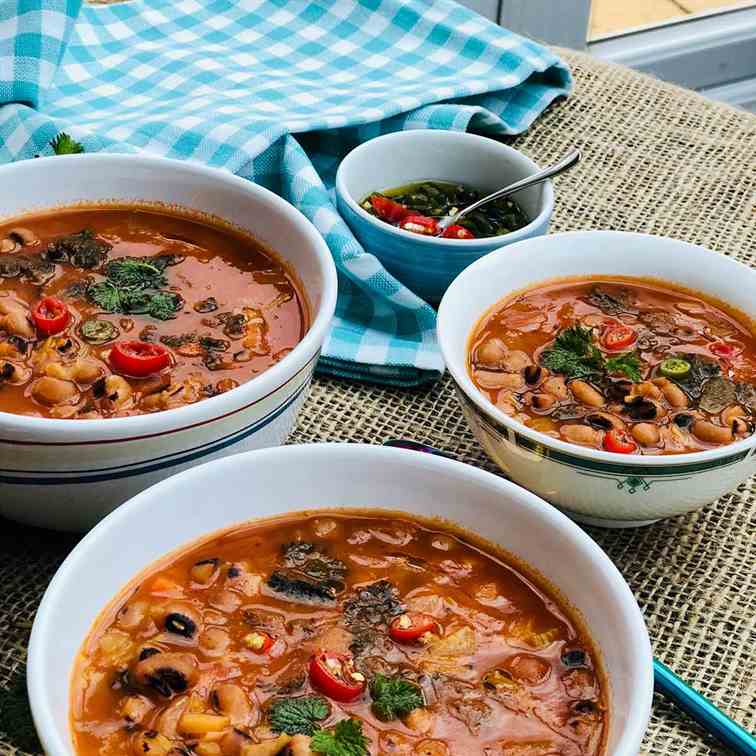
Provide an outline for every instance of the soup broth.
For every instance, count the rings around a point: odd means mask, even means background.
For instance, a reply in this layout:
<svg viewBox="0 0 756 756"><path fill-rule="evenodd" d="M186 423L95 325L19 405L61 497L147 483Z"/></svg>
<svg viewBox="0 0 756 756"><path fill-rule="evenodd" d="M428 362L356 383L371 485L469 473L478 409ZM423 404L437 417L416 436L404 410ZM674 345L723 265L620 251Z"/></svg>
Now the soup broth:
<svg viewBox="0 0 756 756"><path fill-rule="evenodd" d="M241 232L201 218L150 207L97 206L62 209L4 222L0 229L0 411L41 417L80 419L127 416L173 408L227 391L254 377L281 359L300 341L308 327L307 303L292 274L272 253Z"/></svg>
<svg viewBox="0 0 756 756"><path fill-rule="evenodd" d="M410 754L438 756L466 753L489 756L601 754L609 715L599 661L588 636L561 600L507 557L441 524L392 513L320 511L239 526L167 557L126 589L96 623L84 645L73 676L72 725L76 751L80 756L157 753L227 756L340 753L333 744L353 743L349 754Z"/></svg>
<svg viewBox="0 0 756 756"><path fill-rule="evenodd" d="M468 370L474 383L499 409L533 429L569 442L623 454L676 454L711 449L752 435L756 410L756 339L747 317L696 294L665 283L635 279L586 280L582 278L537 286L501 301L482 319L471 336Z"/></svg>

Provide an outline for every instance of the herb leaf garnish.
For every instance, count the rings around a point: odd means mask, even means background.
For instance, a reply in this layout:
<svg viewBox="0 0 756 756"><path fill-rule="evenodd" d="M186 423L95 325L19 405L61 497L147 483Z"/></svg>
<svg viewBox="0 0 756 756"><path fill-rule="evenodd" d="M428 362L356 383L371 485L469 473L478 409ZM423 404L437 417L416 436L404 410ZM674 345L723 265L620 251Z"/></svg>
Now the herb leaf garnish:
<svg viewBox="0 0 756 756"><path fill-rule="evenodd" d="M552 346L543 351L540 358L541 364L553 372L560 373L569 378L588 378L602 372L613 373L622 373L633 381L640 381L642 377L641 372L642 362L635 353L618 354L607 359L594 343L592 329L576 324L558 334Z"/></svg>
<svg viewBox="0 0 756 756"><path fill-rule="evenodd" d="M540 363L553 372L561 373L570 378L585 378L600 372L603 366L603 357L599 349L593 344L592 330L579 325L575 325L559 333L554 342L553 346L545 350L541 355Z"/></svg>
<svg viewBox="0 0 756 756"><path fill-rule="evenodd" d="M104 268L105 280L90 285L87 290L87 298L106 312L120 312L126 314L147 314L157 319L164 320L172 319L183 305L183 299L176 293L160 289L168 283L164 270L172 260L169 256L118 258L109 261Z"/></svg>
<svg viewBox="0 0 756 756"><path fill-rule="evenodd" d="M389 677L379 673L375 676L370 685L370 692L373 699L372 707L376 717L384 721L388 721L404 717L413 710L424 706L424 699L419 687L415 684L405 679Z"/></svg>
<svg viewBox="0 0 756 756"><path fill-rule="evenodd" d="M318 728L317 721L325 719L330 713L330 707L326 699L320 696L303 696L294 698L284 698L274 701L268 710L268 716L272 730L290 735L302 734L311 736Z"/></svg>
<svg viewBox="0 0 756 756"><path fill-rule="evenodd" d="M312 751L330 756L368 756L368 740L362 730L362 723L358 720L346 719L339 722L333 731L319 730L312 737L309 747Z"/></svg>
<svg viewBox="0 0 756 756"><path fill-rule="evenodd" d="M640 370L642 365L641 361L637 355L633 353L625 353L610 358L606 360L606 370L608 374L617 373L622 373L632 381L637 382L641 381L642 377Z"/></svg>
<svg viewBox="0 0 756 756"><path fill-rule="evenodd" d="M68 134L64 132L60 132L50 141L50 145L56 155L75 154L79 154L85 151L82 145Z"/></svg>

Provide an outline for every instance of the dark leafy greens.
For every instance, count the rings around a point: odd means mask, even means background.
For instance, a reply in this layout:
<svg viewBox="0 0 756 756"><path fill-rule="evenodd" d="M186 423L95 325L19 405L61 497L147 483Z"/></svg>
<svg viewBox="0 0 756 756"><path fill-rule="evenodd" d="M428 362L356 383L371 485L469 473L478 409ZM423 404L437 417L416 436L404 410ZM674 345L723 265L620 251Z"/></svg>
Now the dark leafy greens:
<svg viewBox="0 0 756 756"><path fill-rule="evenodd" d="M309 745L312 751L330 756L368 756L368 739L363 733L361 721L353 719L344 719L338 723L332 731L318 730L313 736Z"/></svg>
<svg viewBox="0 0 756 756"><path fill-rule="evenodd" d="M79 154L85 151L82 145L65 132L60 132L50 141L50 145L55 155Z"/></svg>
<svg viewBox="0 0 756 756"><path fill-rule="evenodd" d="M51 242L44 253L45 258L51 262L68 262L75 267L83 269L97 269L101 267L113 246L98 239L92 230L85 229L79 232L63 236Z"/></svg>
<svg viewBox="0 0 756 756"><path fill-rule="evenodd" d="M166 320L174 318L183 305L183 299L176 293L161 289L169 283L164 271L172 261L171 256L164 255L152 257L125 257L111 260L103 267L104 280L91 284L87 289L87 298L107 312L118 312L126 314L147 314L157 319Z"/></svg>
<svg viewBox="0 0 756 756"><path fill-rule="evenodd" d="M700 399L703 393L704 387L709 380L721 374L721 368L717 360L706 358L696 354L678 354L670 356L687 361L691 366L689 371L685 376L677 378L672 378L692 399Z"/></svg>
<svg viewBox="0 0 756 756"><path fill-rule="evenodd" d="M575 325L560 332L552 345L542 352L540 358L541 364L553 372L562 374L569 378L589 378L605 374L623 374L634 381L640 380L642 364L638 356L632 353L619 354L607 359L593 341L593 329L579 325Z"/></svg>
<svg viewBox="0 0 756 756"><path fill-rule="evenodd" d="M316 602L332 602L345 587L344 579L348 568L343 561L329 557L312 543L304 542L295 542L283 546L282 564L268 578L268 585L272 590L287 595L290 599L307 603Z"/></svg>
<svg viewBox="0 0 756 756"><path fill-rule="evenodd" d="M372 699L372 709L377 718L383 721L389 721L401 718L407 715L412 711L425 705L424 699L420 688L415 684L399 677L391 677L381 674L377 674L370 683L370 691Z"/></svg>
<svg viewBox="0 0 756 756"><path fill-rule="evenodd" d="M327 700L321 696L302 696L294 698L283 698L274 700L268 709L268 717L272 731L294 735L298 734L311 735L319 728L317 722L326 719L330 713L330 706Z"/></svg>
<svg viewBox="0 0 756 756"><path fill-rule="evenodd" d="M424 181L406 185L385 191L383 195L409 208L413 213L433 218L439 218L449 215L481 198L484 194L465 185L448 182L432 181ZM494 201L461 219L458 224L468 229L478 238L490 237L505 234L523 227L529 223L529 218L515 201L509 197ZM369 212L374 212L368 201L363 207Z"/></svg>

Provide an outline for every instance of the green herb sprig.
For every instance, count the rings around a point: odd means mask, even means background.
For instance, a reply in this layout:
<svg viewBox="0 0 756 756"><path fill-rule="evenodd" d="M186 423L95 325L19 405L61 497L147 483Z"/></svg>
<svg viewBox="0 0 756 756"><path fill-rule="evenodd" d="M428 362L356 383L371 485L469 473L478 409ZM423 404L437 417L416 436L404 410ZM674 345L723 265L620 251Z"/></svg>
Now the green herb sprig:
<svg viewBox="0 0 756 756"><path fill-rule="evenodd" d="M368 738L364 735L361 721L352 719L346 719L339 722L332 731L318 730L312 737L309 747L312 751L330 756L368 756Z"/></svg>
<svg viewBox="0 0 756 756"><path fill-rule="evenodd" d="M126 314L147 314L157 319L166 320L174 318L183 305L183 299L176 293L160 290L169 283L164 271L171 259L165 256L143 258L133 257L117 258L108 262L103 269L106 278L89 286L87 290L87 298L106 312L118 312Z"/></svg>
<svg viewBox="0 0 756 756"><path fill-rule="evenodd" d="M273 702L268 710L268 716L272 730L290 735L302 734L307 735L313 735L318 728L317 722L327 718L330 713L330 707L326 699L320 696L301 696L290 698L282 698Z"/></svg>
<svg viewBox="0 0 756 756"><path fill-rule="evenodd" d="M78 154L84 153L84 149L82 145L65 132L60 132L50 141L50 145L55 155Z"/></svg>
<svg viewBox="0 0 756 756"><path fill-rule="evenodd" d="M373 700L372 707L373 711L377 718L383 721L389 721L401 718L407 715L413 710L424 706L424 700L421 691L417 685L404 679L396 677L389 677L382 674L377 674L370 683L370 692Z"/></svg>
<svg viewBox="0 0 756 756"><path fill-rule="evenodd" d="M625 353L616 355L607 359L594 343L592 329L579 325L575 325L559 333L552 346L542 352L540 359L541 364L553 372L562 374L569 378L589 378L604 373L612 374L621 373L633 381L640 381L642 377L641 372L642 362L635 353Z"/></svg>

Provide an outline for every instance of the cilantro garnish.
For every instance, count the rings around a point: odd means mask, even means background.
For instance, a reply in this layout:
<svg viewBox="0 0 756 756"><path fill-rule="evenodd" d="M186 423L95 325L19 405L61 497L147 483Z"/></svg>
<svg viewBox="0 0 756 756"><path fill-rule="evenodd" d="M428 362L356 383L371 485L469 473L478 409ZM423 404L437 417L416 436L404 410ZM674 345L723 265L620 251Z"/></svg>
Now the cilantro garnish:
<svg viewBox="0 0 756 756"><path fill-rule="evenodd" d="M84 149L82 145L68 134L64 132L61 132L49 142L55 155L78 154L83 153Z"/></svg>
<svg viewBox="0 0 756 756"><path fill-rule="evenodd" d="M576 325L560 332L551 346L543 351L540 358L541 364L553 372L560 373L567 378L589 378L603 372L610 373L622 373L633 381L640 381L642 377L640 370L642 366L641 360L633 353L625 353L616 355L607 359L594 343L592 329Z"/></svg>
<svg viewBox="0 0 756 756"><path fill-rule="evenodd" d="M339 722L332 731L318 730L312 737L309 747L312 751L330 756L368 756L368 740L362 730L362 723L358 720L346 719Z"/></svg>
<svg viewBox="0 0 756 756"><path fill-rule="evenodd" d="M541 354L541 363L551 371L563 374L569 378L585 378L600 372L603 366L603 357L600 351L593 342L593 334L591 329L576 325L561 332L556 338L553 345Z"/></svg>
<svg viewBox="0 0 756 756"><path fill-rule="evenodd" d="M311 736L318 728L316 722L325 719L330 714L330 707L326 699L320 696L302 696L302 697L278 699L271 704L268 710L268 716L272 730L290 735L302 734Z"/></svg>
<svg viewBox="0 0 756 756"><path fill-rule="evenodd" d="M608 374L617 373L622 373L634 382L639 382L642 378L640 370L642 365L641 361L635 353L625 353L610 358L606 360L606 370Z"/></svg>
<svg viewBox="0 0 756 756"><path fill-rule="evenodd" d="M120 312L126 314L147 314L157 319L164 320L174 318L183 304L182 298L176 293L161 290L168 282L164 271L171 260L169 256L118 258L108 261L103 270L106 278L102 281L90 285L87 290L87 298L106 312Z"/></svg>
<svg viewBox="0 0 756 756"><path fill-rule="evenodd" d="M384 721L388 721L404 717L413 710L424 706L424 699L418 686L404 679L388 677L382 674L377 674L370 684L370 692L373 700L372 707L376 717Z"/></svg>

